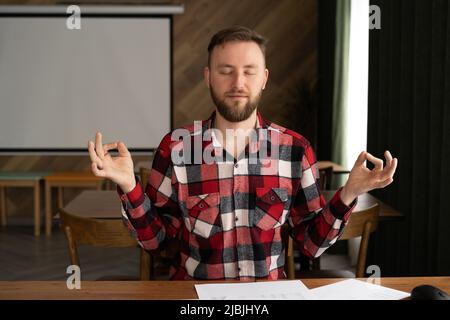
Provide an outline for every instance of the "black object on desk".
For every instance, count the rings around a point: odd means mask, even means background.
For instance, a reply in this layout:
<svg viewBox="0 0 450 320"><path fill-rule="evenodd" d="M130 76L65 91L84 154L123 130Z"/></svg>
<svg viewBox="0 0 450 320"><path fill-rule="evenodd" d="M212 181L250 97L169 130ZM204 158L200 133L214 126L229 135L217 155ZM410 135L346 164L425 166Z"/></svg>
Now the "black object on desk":
<svg viewBox="0 0 450 320"><path fill-rule="evenodd" d="M411 300L450 300L450 295L448 294L442 290L436 287L428 285L422 285L414 288L411 293Z"/></svg>

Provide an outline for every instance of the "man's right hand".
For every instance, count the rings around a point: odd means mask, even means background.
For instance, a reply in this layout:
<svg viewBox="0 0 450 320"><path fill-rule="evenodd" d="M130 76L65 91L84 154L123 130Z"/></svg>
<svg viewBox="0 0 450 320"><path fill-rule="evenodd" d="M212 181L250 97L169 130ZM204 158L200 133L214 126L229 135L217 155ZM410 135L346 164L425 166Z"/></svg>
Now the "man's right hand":
<svg viewBox="0 0 450 320"><path fill-rule="evenodd" d="M121 188L123 192L127 193L134 189L136 183L134 173L134 167L131 155L127 148L123 142L115 142L102 145L102 136L100 132L97 132L95 139L95 144L91 141L88 142L88 148L90 157L92 162L91 165L91 170L95 176L106 178L114 182ZM118 157L112 157L108 151L118 149Z"/></svg>

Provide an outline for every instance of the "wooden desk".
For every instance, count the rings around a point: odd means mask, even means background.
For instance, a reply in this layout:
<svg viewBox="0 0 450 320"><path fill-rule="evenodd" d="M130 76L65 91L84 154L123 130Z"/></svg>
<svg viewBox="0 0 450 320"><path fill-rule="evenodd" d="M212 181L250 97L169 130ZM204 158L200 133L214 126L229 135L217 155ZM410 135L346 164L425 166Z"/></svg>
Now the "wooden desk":
<svg viewBox="0 0 450 320"><path fill-rule="evenodd" d="M368 193L364 193L358 197L358 202L353 212L361 211L372 206L377 203L378 203L380 207L379 220L381 221L385 221L400 220L404 219L404 215L402 213ZM328 201L332 198L336 191L337 190L323 190L322 193L326 201Z"/></svg>
<svg viewBox="0 0 450 320"><path fill-rule="evenodd" d="M58 187L58 208L63 207L63 187L82 188L93 188L100 190L105 179L95 176L89 172L55 172L44 177L45 183L45 221L46 235L51 235L52 219L53 214L52 209L52 202L51 187Z"/></svg>
<svg viewBox="0 0 450 320"><path fill-rule="evenodd" d="M40 236L40 180L49 172L0 172L0 208L1 212L0 217L1 225L6 226L7 222L6 201L6 197L5 193L7 187L28 187L33 189L34 201L34 232L35 236Z"/></svg>
<svg viewBox="0 0 450 320"><path fill-rule="evenodd" d="M57 299L70 300L72 299L79 300L153 300L198 299L194 286L195 284L206 283L216 283L225 281L135 281L131 282L123 281L102 281L100 286L99 282L91 281L81 281L81 290L68 290L65 281L0 281L0 300L28 300L32 299L41 300L59 300ZM438 287L446 292L450 292L450 277L403 277L399 278L381 278L381 285L391 288L407 292L411 292L413 288L419 285L426 284L432 285ZM310 289L344 280L342 279L302 279L301 281ZM226 281L229 282L240 282L238 281Z"/></svg>

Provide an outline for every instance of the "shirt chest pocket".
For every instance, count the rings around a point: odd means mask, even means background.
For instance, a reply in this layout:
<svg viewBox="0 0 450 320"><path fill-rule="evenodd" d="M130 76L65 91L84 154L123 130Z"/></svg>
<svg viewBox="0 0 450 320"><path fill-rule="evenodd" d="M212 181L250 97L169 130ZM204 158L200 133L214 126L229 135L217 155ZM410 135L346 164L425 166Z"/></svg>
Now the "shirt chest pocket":
<svg viewBox="0 0 450 320"><path fill-rule="evenodd" d="M186 200L187 217L185 215L185 220L187 229L194 234L204 238L209 238L221 230L221 223L219 206L220 204L220 197L219 193L212 193L195 196L189 196Z"/></svg>
<svg viewBox="0 0 450 320"><path fill-rule="evenodd" d="M285 214L283 213L287 212L288 193L286 188L256 188L255 208L253 217L252 218L253 225L263 230L268 230L279 227L284 223Z"/></svg>

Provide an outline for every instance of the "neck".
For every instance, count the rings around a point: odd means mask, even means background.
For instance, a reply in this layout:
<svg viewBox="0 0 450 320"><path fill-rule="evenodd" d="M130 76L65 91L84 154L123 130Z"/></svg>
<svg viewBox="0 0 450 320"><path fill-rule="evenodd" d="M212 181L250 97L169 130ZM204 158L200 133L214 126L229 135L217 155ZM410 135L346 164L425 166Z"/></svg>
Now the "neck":
<svg viewBox="0 0 450 320"><path fill-rule="evenodd" d="M243 121L237 122L231 122L222 117L218 111L216 109L216 113L214 127L220 130L225 137L226 130L229 129L237 130L239 129L244 130L253 129L256 127L257 117L257 110L256 108L249 118Z"/></svg>
<svg viewBox="0 0 450 320"><path fill-rule="evenodd" d="M243 121L239 122L230 122L221 116L220 113L216 111L216 114L214 126L217 129L221 131L222 135L218 139L220 144L222 144L228 152L236 158L239 156L249 142L248 139L252 129L256 128L257 117L257 113L256 109L249 118ZM227 129L232 129L233 131L230 136L227 136Z"/></svg>

